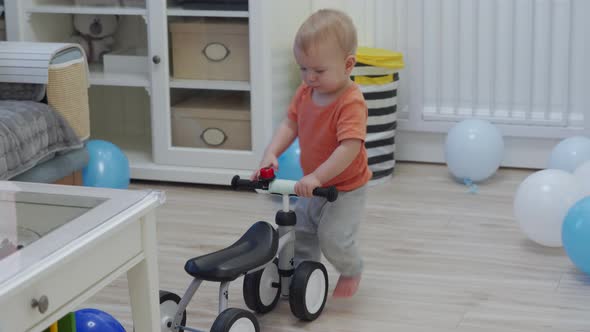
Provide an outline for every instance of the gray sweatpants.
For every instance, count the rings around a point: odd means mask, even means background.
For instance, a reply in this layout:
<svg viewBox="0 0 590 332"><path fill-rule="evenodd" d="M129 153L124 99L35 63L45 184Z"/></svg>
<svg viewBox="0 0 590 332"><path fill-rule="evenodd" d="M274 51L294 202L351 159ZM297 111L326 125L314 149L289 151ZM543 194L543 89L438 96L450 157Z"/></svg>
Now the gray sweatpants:
<svg viewBox="0 0 590 332"><path fill-rule="evenodd" d="M364 216L366 197L366 185L349 192L340 192L337 200L331 203L327 202L326 198L316 197L309 198L299 197L294 210L297 216L295 250L295 264L308 260L321 261L321 252L331 264L344 276L355 276L361 273L363 265L359 252L357 240L359 225Z"/></svg>

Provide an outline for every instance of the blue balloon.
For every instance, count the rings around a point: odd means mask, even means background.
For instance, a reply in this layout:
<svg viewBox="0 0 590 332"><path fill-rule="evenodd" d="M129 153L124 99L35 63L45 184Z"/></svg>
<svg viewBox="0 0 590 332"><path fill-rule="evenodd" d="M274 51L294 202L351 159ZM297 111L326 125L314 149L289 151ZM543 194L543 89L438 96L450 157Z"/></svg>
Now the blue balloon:
<svg viewBox="0 0 590 332"><path fill-rule="evenodd" d="M575 266L585 273L590 274L590 196L576 202L569 210L562 225L562 242L565 250L568 256Z"/></svg>
<svg viewBox="0 0 590 332"><path fill-rule="evenodd" d="M111 315L101 310L88 308L78 310L75 312L76 328L76 332L126 332L123 326Z"/></svg>
<svg viewBox="0 0 590 332"><path fill-rule="evenodd" d="M86 167L82 169L83 186L100 187L124 189L128 188L130 181L130 176L129 161L123 152L115 145L109 142L101 140L91 140L86 143L86 148L89 154L89 161Z"/></svg>
<svg viewBox="0 0 590 332"><path fill-rule="evenodd" d="M502 135L498 129L493 125L486 121L478 119L470 119L462 121L454 126L448 133L445 143L445 158L449 169L452 175L459 180L470 183L482 181L493 175L498 169L503 158L504 150L504 144Z"/></svg>
<svg viewBox="0 0 590 332"><path fill-rule="evenodd" d="M561 169L573 173L577 167L590 159L590 139L582 136L575 136L563 140L553 148L549 159L548 168L555 169Z"/></svg>
<svg viewBox="0 0 590 332"><path fill-rule="evenodd" d="M279 156L278 161L279 167L276 176L279 179L284 179L298 181L303 177L303 171L300 165L300 154L301 152L298 139L297 139Z"/></svg>

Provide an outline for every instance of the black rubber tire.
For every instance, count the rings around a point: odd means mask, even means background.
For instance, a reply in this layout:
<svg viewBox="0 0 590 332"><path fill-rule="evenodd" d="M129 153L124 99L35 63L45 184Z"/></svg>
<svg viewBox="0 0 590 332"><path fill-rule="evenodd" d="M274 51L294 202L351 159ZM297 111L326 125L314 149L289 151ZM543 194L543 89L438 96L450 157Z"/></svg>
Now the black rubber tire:
<svg viewBox="0 0 590 332"><path fill-rule="evenodd" d="M325 305L327 299L328 285L328 277L326 269L322 263L311 261L305 261L298 266L295 271L290 285L289 300L291 311L293 315L302 320L307 321L314 321L321 313ZM310 278L313 274L314 276L313 281L321 284L317 285L324 288L323 293L316 296L322 296L322 298L316 298L315 303L307 303L306 298L306 294L308 290ZM316 273L322 273L323 277L318 278ZM321 304L317 302L321 300Z"/></svg>
<svg viewBox="0 0 590 332"><path fill-rule="evenodd" d="M243 318L250 320L254 329L249 329L238 332L260 332L260 328L257 320L253 313L243 309L235 308L228 308L218 315L211 328L209 332L228 332L232 328L234 323Z"/></svg>
<svg viewBox="0 0 590 332"><path fill-rule="evenodd" d="M243 283L243 296L246 304L249 308L257 313L263 314L269 312L275 308L279 300L281 293L281 278L278 272L278 259L275 258L273 262L274 267L272 266L268 266L264 269L245 275ZM261 296L261 286L266 288L270 287L271 288L276 289L276 293L270 303L265 304ZM264 280L263 285L261 285L261 279L264 273L273 273L272 278L278 284L278 288L267 284L269 280ZM273 274L276 268L276 275ZM264 276L268 278L268 275ZM271 289L266 291L272 291Z"/></svg>
<svg viewBox="0 0 590 332"><path fill-rule="evenodd" d="M181 297L178 295L174 293L162 290L160 290L159 293L159 299L161 315L162 315L160 321L162 325L164 321L166 319L163 315L168 313L162 311L162 304L163 304L168 301L172 301L176 303L177 305L181 302ZM183 313L183 317L179 325L186 326L186 320L187 318L186 313L186 309ZM172 332L177 332L170 327L169 326L169 330ZM181 328L181 329L176 330L179 332L183 332L185 330ZM170 324L174 318L175 317L171 317ZM164 326L161 327L164 328Z"/></svg>

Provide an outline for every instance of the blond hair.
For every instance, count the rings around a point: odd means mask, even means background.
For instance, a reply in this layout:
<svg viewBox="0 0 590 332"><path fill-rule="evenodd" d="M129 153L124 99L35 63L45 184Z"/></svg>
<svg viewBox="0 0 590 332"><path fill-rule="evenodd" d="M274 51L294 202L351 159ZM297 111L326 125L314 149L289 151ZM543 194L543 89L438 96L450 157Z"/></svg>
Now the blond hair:
<svg viewBox="0 0 590 332"><path fill-rule="evenodd" d="M298 31L295 38L295 46L307 54L311 48L326 41L334 40L346 55L355 55L357 46L357 34L356 29L352 20L348 15L341 11L332 9L322 9L315 12L303 22Z"/></svg>

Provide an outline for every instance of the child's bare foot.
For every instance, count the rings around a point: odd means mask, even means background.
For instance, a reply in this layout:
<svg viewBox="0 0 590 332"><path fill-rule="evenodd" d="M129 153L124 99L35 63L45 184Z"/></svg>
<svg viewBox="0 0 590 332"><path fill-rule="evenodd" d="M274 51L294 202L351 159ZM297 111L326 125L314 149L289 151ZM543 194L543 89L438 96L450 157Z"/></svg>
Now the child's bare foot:
<svg viewBox="0 0 590 332"><path fill-rule="evenodd" d="M361 278L361 275L356 276L352 277L346 277L341 275L334 290L333 295L334 297L338 297L342 298L347 297L351 297L355 294L358 289Z"/></svg>

